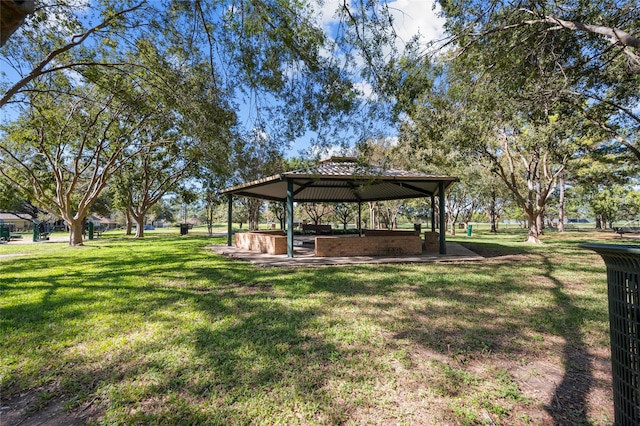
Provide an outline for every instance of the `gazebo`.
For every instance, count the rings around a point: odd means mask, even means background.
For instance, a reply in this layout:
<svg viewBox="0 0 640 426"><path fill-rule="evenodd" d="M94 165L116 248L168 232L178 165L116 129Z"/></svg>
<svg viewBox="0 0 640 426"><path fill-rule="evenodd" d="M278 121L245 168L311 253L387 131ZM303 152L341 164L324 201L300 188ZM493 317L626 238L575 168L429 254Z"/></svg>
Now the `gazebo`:
<svg viewBox="0 0 640 426"><path fill-rule="evenodd" d="M458 181L456 177L426 174L359 164L353 157L331 157L317 165L306 169L296 170L283 173L224 189L221 193L228 196L228 245L232 246L232 205L234 196L249 197L286 203L287 221L287 257L293 257L293 240L294 202L349 202L358 204L358 225L361 221L361 203L366 202L419 198L431 198L431 229L435 232L435 198L438 197L440 206L445 205L445 191L449 186ZM445 215L439 214L439 254L446 254L445 225Z"/></svg>

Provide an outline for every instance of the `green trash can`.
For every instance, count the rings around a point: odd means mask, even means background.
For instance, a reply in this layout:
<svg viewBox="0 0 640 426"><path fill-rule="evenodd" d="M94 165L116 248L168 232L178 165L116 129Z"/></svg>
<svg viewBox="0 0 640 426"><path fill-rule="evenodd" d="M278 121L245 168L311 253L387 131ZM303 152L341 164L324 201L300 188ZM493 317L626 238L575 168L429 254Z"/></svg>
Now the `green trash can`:
<svg viewBox="0 0 640 426"><path fill-rule="evenodd" d="M10 241L10 229L9 225L4 224L0 224L0 241L6 241L6 242Z"/></svg>
<svg viewBox="0 0 640 426"><path fill-rule="evenodd" d="M468 225L467 226L467 235L469 238L472 234L472 230L473 226L470 224Z"/></svg>
<svg viewBox="0 0 640 426"><path fill-rule="evenodd" d="M613 388L614 406L614 426L640 425L640 246L585 244L580 247L592 250L599 254L605 262L607 270L607 278Z"/></svg>

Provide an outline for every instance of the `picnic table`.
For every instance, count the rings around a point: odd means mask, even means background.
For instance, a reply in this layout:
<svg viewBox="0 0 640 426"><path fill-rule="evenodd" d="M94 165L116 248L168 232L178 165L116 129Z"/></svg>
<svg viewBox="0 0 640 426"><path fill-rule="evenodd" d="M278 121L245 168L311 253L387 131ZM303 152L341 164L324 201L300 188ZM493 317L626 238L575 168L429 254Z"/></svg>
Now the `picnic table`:
<svg viewBox="0 0 640 426"><path fill-rule="evenodd" d="M623 234L640 234L640 220L634 220L628 222L621 226L613 228L615 233L619 234L622 237Z"/></svg>
<svg viewBox="0 0 640 426"><path fill-rule="evenodd" d="M302 224L302 230L304 234L317 234L334 235L332 230L331 225L326 225L318 224L320 225L310 224Z"/></svg>

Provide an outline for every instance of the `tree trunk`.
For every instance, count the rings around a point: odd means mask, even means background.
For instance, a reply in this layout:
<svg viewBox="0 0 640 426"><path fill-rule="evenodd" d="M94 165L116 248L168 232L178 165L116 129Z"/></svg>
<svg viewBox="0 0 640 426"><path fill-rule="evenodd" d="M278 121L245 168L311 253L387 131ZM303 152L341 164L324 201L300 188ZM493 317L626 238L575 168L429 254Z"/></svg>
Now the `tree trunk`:
<svg viewBox="0 0 640 426"><path fill-rule="evenodd" d="M495 200L493 198L490 203L489 213L490 221L490 232L493 233L497 233L496 216Z"/></svg>
<svg viewBox="0 0 640 426"><path fill-rule="evenodd" d="M137 226L136 231L135 238L143 238L144 236L144 221L145 215L141 214L134 217Z"/></svg>
<svg viewBox="0 0 640 426"><path fill-rule="evenodd" d="M69 222L70 233L69 246L83 246L83 220L72 220L67 222Z"/></svg>
<svg viewBox="0 0 640 426"><path fill-rule="evenodd" d="M375 207L375 203L371 202L368 203L369 209L369 228L372 229L376 229L376 220Z"/></svg>
<svg viewBox="0 0 640 426"><path fill-rule="evenodd" d="M536 217L535 224L537 229L538 235L542 235L543 234L544 226L544 212L540 212Z"/></svg>
<svg viewBox="0 0 640 426"><path fill-rule="evenodd" d="M247 203L248 226L250 231L258 230L259 224L260 213L260 209L263 202L259 200L249 199Z"/></svg>
<svg viewBox="0 0 640 426"><path fill-rule="evenodd" d="M602 229L601 215L596 215L596 219L595 228L598 229Z"/></svg>
<svg viewBox="0 0 640 426"><path fill-rule="evenodd" d="M285 230L287 206L285 202L283 202L282 205L282 210L277 210L276 214L276 218L277 218L280 224L280 228L281 230Z"/></svg>
<svg viewBox="0 0 640 426"><path fill-rule="evenodd" d="M565 196L565 180L564 173L560 176L559 183L559 196L558 215L558 219L557 232L564 232L564 218Z"/></svg>
<svg viewBox="0 0 640 426"><path fill-rule="evenodd" d="M538 220L540 217L540 212L530 207L525 210L525 215L529 229L529 234L524 242L536 244L541 244L540 237L541 233L538 224Z"/></svg>
<svg viewBox="0 0 640 426"><path fill-rule="evenodd" d="M128 211L124 211L126 230L125 235L129 236L130 235L132 234L132 221Z"/></svg>
<svg viewBox="0 0 640 426"><path fill-rule="evenodd" d="M213 223L215 211L215 207L216 206L211 203L207 203L206 211L207 215L207 227L208 235L212 237L213 231L212 233L213 227Z"/></svg>
<svg viewBox="0 0 640 426"><path fill-rule="evenodd" d="M529 233L526 241L525 242L527 243L540 244L541 242L539 238L539 234L535 222L529 222L533 224L529 226Z"/></svg>

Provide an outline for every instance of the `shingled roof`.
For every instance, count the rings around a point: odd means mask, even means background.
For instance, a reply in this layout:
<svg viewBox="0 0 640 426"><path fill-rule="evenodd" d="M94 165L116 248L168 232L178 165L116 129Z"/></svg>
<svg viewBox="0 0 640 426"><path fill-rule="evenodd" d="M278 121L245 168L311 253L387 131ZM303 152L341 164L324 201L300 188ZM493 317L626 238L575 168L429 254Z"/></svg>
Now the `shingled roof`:
<svg viewBox="0 0 640 426"><path fill-rule="evenodd" d="M294 200L298 202L361 202L428 197L438 195L441 182L445 189L458 180L456 177L427 174L360 164L353 157L332 157L313 167L286 172L225 189L222 193L284 202L287 198L287 181L293 181Z"/></svg>

